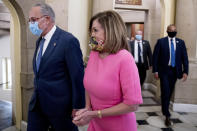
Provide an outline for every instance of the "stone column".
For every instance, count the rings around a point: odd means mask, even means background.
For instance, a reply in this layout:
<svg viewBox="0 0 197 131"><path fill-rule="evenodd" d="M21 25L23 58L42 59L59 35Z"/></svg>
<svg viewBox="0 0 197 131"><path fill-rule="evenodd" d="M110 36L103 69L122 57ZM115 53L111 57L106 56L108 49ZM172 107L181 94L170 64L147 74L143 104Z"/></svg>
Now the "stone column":
<svg viewBox="0 0 197 131"><path fill-rule="evenodd" d="M175 23L178 31L177 36L178 37L184 40L186 45L187 51L189 58L189 74L188 78L186 82L183 82L180 80L177 82L174 97L174 110L179 111L184 111L197 112L197 85L197 35L197 22L196 24L197 18L197 12L196 14L197 6L197 1L195 0L188 0L190 1L182 0L177 0L176 7L176 16ZM192 107L194 108L189 108Z"/></svg>
<svg viewBox="0 0 197 131"><path fill-rule="evenodd" d="M51 0L46 0L46 4L47 2L50 6L51 5L55 12L56 16L56 25L73 34L80 42L80 45L83 55L84 60L87 54L88 42L88 26L89 20L91 16L92 12L91 10L92 6L92 0L69 0L55 0L57 1Z"/></svg>

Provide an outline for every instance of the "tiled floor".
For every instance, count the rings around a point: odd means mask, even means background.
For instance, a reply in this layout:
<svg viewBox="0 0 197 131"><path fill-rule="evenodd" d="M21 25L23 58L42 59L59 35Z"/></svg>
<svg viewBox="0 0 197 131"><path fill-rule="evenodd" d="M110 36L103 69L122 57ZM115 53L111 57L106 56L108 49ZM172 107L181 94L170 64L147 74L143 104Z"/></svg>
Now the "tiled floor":
<svg viewBox="0 0 197 131"><path fill-rule="evenodd" d="M172 112L171 110L172 118L172 120L174 124L171 128L165 126L164 121L165 120L161 112L161 107L159 102L158 102L154 99L154 95L150 92L146 90L143 90L142 93L144 103L141 105L136 113L136 118L138 126L138 131L197 131L197 114L193 113L176 112ZM87 126L83 126L85 127L79 127L80 131L85 131L87 130Z"/></svg>
<svg viewBox="0 0 197 131"><path fill-rule="evenodd" d="M12 91L10 87L12 86L5 84L1 85L3 84L0 84L0 100L10 101L11 103L11 100L12 96L11 98Z"/></svg>
<svg viewBox="0 0 197 131"><path fill-rule="evenodd" d="M164 117L162 116L160 104L154 99L154 95L150 92L146 90L143 90L142 93L144 101L145 102L141 105L136 113L136 117L138 126L138 131L197 131L197 113L189 113L177 112L173 112L171 111L172 116L172 120L174 124L172 127L168 128L164 125ZM2 131L18 131L14 128L16 127L11 127L4 130ZM85 127L79 127L79 130L81 131L85 131L87 130L87 126L83 126ZM0 113L0 118L2 118L1 114ZM1 119L0 121L1 123Z"/></svg>
<svg viewBox="0 0 197 131"><path fill-rule="evenodd" d="M176 112L172 112L171 110L171 118L174 124L172 127L166 127L164 123L165 117L164 118L161 112L161 107L159 102L154 99L154 95L150 92L147 90L143 90L142 93L143 98L144 102L139 108L137 112L136 111L136 116L138 127L138 131L197 131L197 114L193 113Z"/></svg>
<svg viewBox="0 0 197 131"><path fill-rule="evenodd" d="M8 127L12 126L12 104L9 102L4 101L0 100L0 131L3 129L4 129Z"/></svg>

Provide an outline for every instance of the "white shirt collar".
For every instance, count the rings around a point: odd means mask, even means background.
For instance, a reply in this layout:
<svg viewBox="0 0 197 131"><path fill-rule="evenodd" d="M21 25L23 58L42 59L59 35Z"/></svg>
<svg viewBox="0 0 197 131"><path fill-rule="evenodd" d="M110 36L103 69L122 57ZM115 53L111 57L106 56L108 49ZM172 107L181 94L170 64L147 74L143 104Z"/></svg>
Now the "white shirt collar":
<svg viewBox="0 0 197 131"><path fill-rule="evenodd" d="M175 37L172 38L170 37L168 35L168 39L170 42L171 38L173 41L175 41Z"/></svg>
<svg viewBox="0 0 197 131"><path fill-rule="evenodd" d="M142 43L142 40L135 40L138 44L138 42Z"/></svg>
<svg viewBox="0 0 197 131"><path fill-rule="evenodd" d="M56 29L56 28L55 24L50 31L44 36L45 40L50 40Z"/></svg>

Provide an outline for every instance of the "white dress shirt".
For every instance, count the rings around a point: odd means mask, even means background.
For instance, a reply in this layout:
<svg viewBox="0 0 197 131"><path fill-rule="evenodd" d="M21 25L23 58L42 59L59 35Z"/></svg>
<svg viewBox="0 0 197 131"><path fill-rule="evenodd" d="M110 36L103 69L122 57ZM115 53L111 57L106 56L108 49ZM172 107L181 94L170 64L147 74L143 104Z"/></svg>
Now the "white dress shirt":
<svg viewBox="0 0 197 131"><path fill-rule="evenodd" d="M168 65L171 66L171 39L173 39L174 50L176 51L176 41L175 37L172 38L168 37L169 45L170 58L169 61Z"/></svg>
<svg viewBox="0 0 197 131"><path fill-rule="evenodd" d="M143 63L144 62L143 57L143 50L142 46L143 48L142 44L142 40L138 41L138 40L135 40L134 45L135 43L134 47L135 45L134 50L134 58L136 63L138 63L139 59L138 61L138 42L140 43L140 47L141 51L140 55L141 57L141 62Z"/></svg>
<svg viewBox="0 0 197 131"><path fill-rule="evenodd" d="M52 37L56 29L56 28L55 24L50 31L44 36L45 41L44 42L43 48L42 55L43 56L45 52ZM37 52L37 57L38 56L38 54L40 50L40 47ZM36 60L37 58L36 56Z"/></svg>

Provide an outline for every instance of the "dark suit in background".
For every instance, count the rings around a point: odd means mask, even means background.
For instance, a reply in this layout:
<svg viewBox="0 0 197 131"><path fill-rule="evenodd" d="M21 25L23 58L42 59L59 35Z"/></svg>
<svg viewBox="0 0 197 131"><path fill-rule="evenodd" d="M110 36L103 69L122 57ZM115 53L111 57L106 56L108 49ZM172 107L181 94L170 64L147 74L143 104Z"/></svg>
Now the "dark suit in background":
<svg viewBox="0 0 197 131"><path fill-rule="evenodd" d="M169 107L170 99L174 89L177 78L179 79L182 78L184 73L187 74L188 74L188 58L186 48L184 41L178 38L175 38L176 45L175 58L175 67L172 67L170 64L170 52L169 41L170 37L164 37L166 38L162 38L157 41L153 54L153 73L158 73L160 79L161 91L162 111L166 118L170 117Z"/></svg>
<svg viewBox="0 0 197 131"><path fill-rule="evenodd" d="M149 42L145 40L141 40L142 44L143 59L143 63L136 62L136 64L138 68L140 79L141 86L142 86L145 80L146 76L146 70L148 70L152 65L152 53ZM135 41L130 41L131 52L134 58L136 57L135 54L135 42L137 42L137 40L133 40Z"/></svg>

